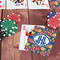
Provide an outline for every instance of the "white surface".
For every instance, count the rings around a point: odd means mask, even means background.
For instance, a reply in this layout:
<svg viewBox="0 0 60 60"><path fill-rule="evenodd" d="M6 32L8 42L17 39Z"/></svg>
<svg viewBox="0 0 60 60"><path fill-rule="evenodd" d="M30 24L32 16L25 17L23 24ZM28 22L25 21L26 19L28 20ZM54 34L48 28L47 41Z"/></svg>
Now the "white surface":
<svg viewBox="0 0 60 60"><path fill-rule="evenodd" d="M27 29L29 33L32 29L33 29L35 25L27 25L23 24L21 28L21 34L20 39L19 50L24 50L25 52L24 46L25 48L25 44L27 43L28 36L26 36L26 33ZM39 26L43 28L46 28L44 26L38 25ZM25 30L23 30L23 26L25 26Z"/></svg>
<svg viewBox="0 0 60 60"><path fill-rule="evenodd" d="M44 3L45 5L42 5L43 2L41 2L41 5L38 5L35 2L33 3L32 0L28 0L28 6L29 6L29 9L49 9L50 7L49 6L48 0L45 0L45 2ZM46 7L46 4L48 4ZM44 1L44 0L43 0ZM48 7L47 7L48 6Z"/></svg>
<svg viewBox="0 0 60 60"><path fill-rule="evenodd" d="M7 0L7 9L27 9L27 5L25 7L25 4L27 4L27 1L25 0L23 1L25 2L22 2L24 5L21 5L21 4L18 6L13 2L9 0Z"/></svg>
<svg viewBox="0 0 60 60"><path fill-rule="evenodd" d="M0 9L5 9L5 0L0 0L1 1L3 2L1 4L0 2L0 6L2 6ZM3 6L4 3L4 8Z"/></svg>

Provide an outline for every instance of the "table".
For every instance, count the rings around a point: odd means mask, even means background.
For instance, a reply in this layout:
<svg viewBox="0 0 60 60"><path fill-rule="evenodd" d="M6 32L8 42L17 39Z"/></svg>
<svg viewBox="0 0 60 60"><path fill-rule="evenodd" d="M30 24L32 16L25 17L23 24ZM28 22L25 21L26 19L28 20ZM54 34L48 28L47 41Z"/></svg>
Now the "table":
<svg viewBox="0 0 60 60"><path fill-rule="evenodd" d="M38 54L29 52L25 51L27 52L23 51L19 51L19 43L20 39L21 25L24 24L29 24L42 25L46 26L48 28L46 25L47 18L47 14L52 11L59 12L60 12L60 10L59 9L55 9L43 10L30 10L26 9L14 10L8 10L4 9L6 10L0 10L0 19L3 20L3 18L7 15L11 13L16 13L21 15L21 22L20 22L17 24L18 28L18 30L14 35L10 37L6 37L2 40L1 45L1 60L60 60L60 40L59 29L56 29L57 33L58 32L55 43L54 43L51 53L49 57L44 57ZM28 13L29 11L29 15Z"/></svg>

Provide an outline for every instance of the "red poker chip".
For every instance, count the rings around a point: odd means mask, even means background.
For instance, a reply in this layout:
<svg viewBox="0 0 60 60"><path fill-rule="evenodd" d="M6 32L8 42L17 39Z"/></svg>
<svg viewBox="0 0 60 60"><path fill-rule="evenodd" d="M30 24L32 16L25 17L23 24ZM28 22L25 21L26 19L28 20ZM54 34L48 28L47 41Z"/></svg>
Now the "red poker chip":
<svg viewBox="0 0 60 60"><path fill-rule="evenodd" d="M60 13L56 14L55 16L48 19L47 22L48 27L55 29L60 27Z"/></svg>
<svg viewBox="0 0 60 60"><path fill-rule="evenodd" d="M5 17L4 19L3 17L3 21L7 19L7 17Z"/></svg>
<svg viewBox="0 0 60 60"><path fill-rule="evenodd" d="M15 13L11 13L13 14L6 15L8 16L6 17L2 20L6 20L7 19L15 21L15 23L17 23L21 21L21 16Z"/></svg>

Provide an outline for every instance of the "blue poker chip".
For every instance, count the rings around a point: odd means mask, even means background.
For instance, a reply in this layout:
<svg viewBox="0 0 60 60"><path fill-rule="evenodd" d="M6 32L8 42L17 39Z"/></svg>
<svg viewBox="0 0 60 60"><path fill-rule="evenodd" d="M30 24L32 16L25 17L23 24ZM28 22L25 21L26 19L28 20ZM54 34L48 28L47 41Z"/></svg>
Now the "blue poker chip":
<svg viewBox="0 0 60 60"><path fill-rule="evenodd" d="M47 17L48 19L56 15L56 12L50 12Z"/></svg>

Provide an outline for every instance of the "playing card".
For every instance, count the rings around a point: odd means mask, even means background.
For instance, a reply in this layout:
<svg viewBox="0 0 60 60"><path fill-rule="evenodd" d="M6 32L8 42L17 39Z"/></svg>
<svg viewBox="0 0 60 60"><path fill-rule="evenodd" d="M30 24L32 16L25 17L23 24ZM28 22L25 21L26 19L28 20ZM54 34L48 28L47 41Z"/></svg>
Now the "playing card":
<svg viewBox="0 0 60 60"><path fill-rule="evenodd" d="M27 51L31 51L31 52L39 54L45 56L49 56L51 52L52 47L54 43L55 39L57 35L57 32L55 31L44 28L37 26L35 26L31 32L31 34L32 35L28 36L27 42L25 46L25 48Z"/></svg>
<svg viewBox="0 0 60 60"><path fill-rule="evenodd" d="M0 9L5 9L5 0L0 0Z"/></svg>
<svg viewBox="0 0 60 60"><path fill-rule="evenodd" d="M7 9L27 9L27 1L25 0L7 0Z"/></svg>
<svg viewBox="0 0 60 60"><path fill-rule="evenodd" d="M27 42L28 36L26 35L27 31L28 33L32 31L32 29L36 26L34 25L27 25L23 24L21 28L21 34L20 39L19 50L23 50L26 51L24 48ZM43 28L46 28L43 26L37 25Z"/></svg>
<svg viewBox="0 0 60 60"><path fill-rule="evenodd" d="M49 9L49 5L48 0L28 0L28 5L29 9Z"/></svg>

